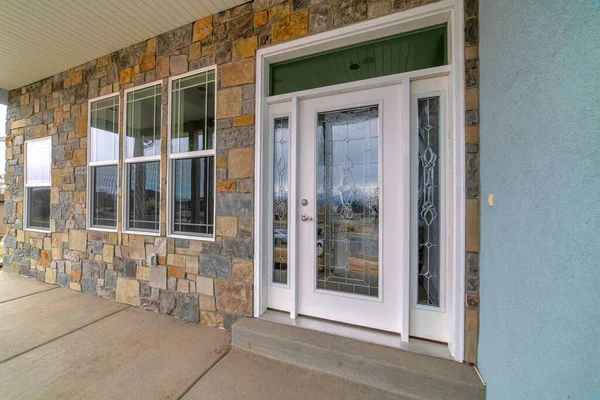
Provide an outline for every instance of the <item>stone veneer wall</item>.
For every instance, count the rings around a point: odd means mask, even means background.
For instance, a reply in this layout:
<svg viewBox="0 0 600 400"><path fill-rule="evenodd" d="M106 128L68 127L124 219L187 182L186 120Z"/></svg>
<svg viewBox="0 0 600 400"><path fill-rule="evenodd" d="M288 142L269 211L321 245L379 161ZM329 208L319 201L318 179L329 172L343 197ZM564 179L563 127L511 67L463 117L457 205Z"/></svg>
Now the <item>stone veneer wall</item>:
<svg viewBox="0 0 600 400"><path fill-rule="evenodd" d="M257 0L189 24L11 92L9 96L9 130L6 153L7 160L5 217L8 233L4 263L9 271L61 286L178 317L184 320L228 328L238 316L252 316L253 246L253 209L255 52L258 48L419 6L436 0ZM122 110L124 89L162 79L161 237L121 234L120 213L117 233L85 231L88 98L120 92ZM168 77L216 64L218 68L217 97L217 152L216 238L214 242L166 238L166 166ZM465 28L467 64L467 148L468 154L467 245L469 297L467 312L467 361L476 361L478 296L477 289L477 256L479 237L477 130L477 0L465 0L466 24ZM23 231L24 141L52 135L51 234ZM152 252L158 255L159 266L151 267L147 259ZM119 205L123 195L119 188Z"/></svg>

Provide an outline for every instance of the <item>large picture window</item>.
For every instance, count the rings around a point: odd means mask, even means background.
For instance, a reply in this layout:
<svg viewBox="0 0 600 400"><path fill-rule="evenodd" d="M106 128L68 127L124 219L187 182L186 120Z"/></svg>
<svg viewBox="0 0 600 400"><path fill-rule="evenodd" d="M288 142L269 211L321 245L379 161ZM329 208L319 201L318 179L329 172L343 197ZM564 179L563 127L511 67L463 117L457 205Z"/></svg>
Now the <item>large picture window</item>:
<svg viewBox="0 0 600 400"><path fill-rule="evenodd" d="M90 102L89 158L88 168L89 176L89 204L88 221L90 228L94 228L110 230L116 230L117 224L117 211L118 207L117 198L118 174L119 140L118 128L119 122L119 95L109 96Z"/></svg>
<svg viewBox="0 0 600 400"><path fill-rule="evenodd" d="M177 78L171 80L171 109L169 155L170 170L169 233L173 236L214 237L214 190L215 136L215 69L211 70Z"/></svg>
<svg viewBox="0 0 600 400"><path fill-rule="evenodd" d="M51 137L41 139L31 140L26 143L25 165L26 169L25 180L26 191L25 196L25 225L27 229L44 230L50 230L50 202L51 180L51 154L52 144Z"/></svg>
<svg viewBox="0 0 600 400"><path fill-rule="evenodd" d="M161 87L160 83L126 92L125 143L124 161L125 175L125 218L125 231L145 231L159 233L160 198L161 119Z"/></svg>

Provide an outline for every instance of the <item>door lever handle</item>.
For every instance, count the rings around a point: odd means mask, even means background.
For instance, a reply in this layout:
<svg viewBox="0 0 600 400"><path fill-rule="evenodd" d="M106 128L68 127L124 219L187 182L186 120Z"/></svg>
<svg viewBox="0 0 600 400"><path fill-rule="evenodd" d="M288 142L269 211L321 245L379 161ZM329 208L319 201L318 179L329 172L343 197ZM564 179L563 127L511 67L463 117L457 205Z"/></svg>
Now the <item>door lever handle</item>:
<svg viewBox="0 0 600 400"><path fill-rule="evenodd" d="M301 221L306 222L311 220L314 219L306 214L302 214L300 217Z"/></svg>

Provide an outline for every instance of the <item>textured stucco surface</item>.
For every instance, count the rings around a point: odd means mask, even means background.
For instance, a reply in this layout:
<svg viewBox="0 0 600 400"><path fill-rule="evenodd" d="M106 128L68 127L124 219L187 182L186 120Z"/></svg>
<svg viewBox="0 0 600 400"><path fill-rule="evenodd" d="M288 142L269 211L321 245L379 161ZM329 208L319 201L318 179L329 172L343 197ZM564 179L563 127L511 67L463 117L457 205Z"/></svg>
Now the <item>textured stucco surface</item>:
<svg viewBox="0 0 600 400"><path fill-rule="evenodd" d="M600 13L600 3L596 0L561 1L551 0L480 0L481 120L482 221L481 226L481 312L479 366L488 387L488 399L600 399L600 294ZM490 192L495 194L495 207L489 208L485 200Z"/></svg>

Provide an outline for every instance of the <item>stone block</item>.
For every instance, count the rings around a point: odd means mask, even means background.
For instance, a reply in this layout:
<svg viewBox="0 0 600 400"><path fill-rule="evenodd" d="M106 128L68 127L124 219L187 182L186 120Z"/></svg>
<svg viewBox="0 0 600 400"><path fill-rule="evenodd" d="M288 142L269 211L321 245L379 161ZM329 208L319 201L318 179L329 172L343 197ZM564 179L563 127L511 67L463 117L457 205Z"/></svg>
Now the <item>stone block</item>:
<svg viewBox="0 0 600 400"><path fill-rule="evenodd" d="M211 277L231 278L231 269L232 267L230 258L216 255L204 254L200 254L200 275Z"/></svg>
<svg viewBox="0 0 600 400"><path fill-rule="evenodd" d="M198 275L199 271L199 258L196 256L186 256L185 267L185 269L187 274L191 274Z"/></svg>
<svg viewBox="0 0 600 400"><path fill-rule="evenodd" d="M189 23L173 30L161 34L156 37L157 41L156 46L156 54L161 55L174 52L179 49L186 48L192 43L192 36L193 24Z"/></svg>
<svg viewBox="0 0 600 400"><path fill-rule="evenodd" d="M254 173L254 147L247 147L245 148L228 149L228 179L235 179L253 177Z"/></svg>
<svg viewBox="0 0 600 400"><path fill-rule="evenodd" d="M241 115L242 107L242 87L234 87L217 91L217 97L218 101L217 110L217 118L224 118L235 117Z"/></svg>
<svg viewBox="0 0 600 400"><path fill-rule="evenodd" d="M190 291L190 281L189 281L185 279L179 279L178 278L177 283L176 291L182 293L189 293Z"/></svg>
<svg viewBox="0 0 600 400"><path fill-rule="evenodd" d="M224 216L216 215L216 226L215 224L216 231L216 235L218 236L237 237L237 226L238 222L236 217L230 216Z"/></svg>
<svg viewBox="0 0 600 400"><path fill-rule="evenodd" d="M45 270L45 278L44 280L46 283L55 285L57 281L57 269L47 268Z"/></svg>
<svg viewBox="0 0 600 400"><path fill-rule="evenodd" d="M217 325L217 317L215 313L213 312L205 311L201 311L200 321L202 325L214 327L218 326Z"/></svg>
<svg viewBox="0 0 600 400"><path fill-rule="evenodd" d="M169 76L169 57L158 57L156 61L157 66L156 69L156 77L160 79Z"/></svg>
<svg viewBox="0 0 600 400"><path fill-rule="evenodd" d="M216 307L215 298L210 296L205 296L201 295L200 297L199 295L199 302L200 308L201 310L216 311Z"/></svg>
<svg viewBox="0 0 600 400"><path fill-rule="evenodd" d="M192 61L193 60L199 59L201 56L202 47L200 42L197 42L190 45L188 51L188 60Z"/></svg>
<svg viewBox="0 0 600 400"><path fill-rule="evenodd" d="M161 291L160 294L159 305L159 309L160 313L168 315L172 314L175 308L176 304L176 294L171 292Z"/></svg>
<svg viewBox="0 0 600 400"><path fill-rule="evenodd" d="M308 27L309 15L308 11L298 11L274 23L272 32L271 43L273 44L286 41L305 36L308 34ZM366 13L366 6L365 11Z"/></svg>
<svg viewBox="0 0 600 400"><path fill-rule="evenodd" d="M52 259L52 255L51 251L45 250L40 251L40 256L38 261L38 265L44 267L48 267L51 265Z"/></svg>
<svg viewBox="0 0 600 400"><path fill-rule="evenodd" d="M137 266L136 274L136 278L137 280L148 281L150 280L150 269L149 267L141 266Z"/></svg>
<svg viewBox="0 0 600 400"><path fill-rule="evenodd" d="M193 42L201 41L209 37L213 34L213 26L212 15L199 20L194 23L193 28Z"/></svg>
<svg viewBox="0 0 600 400"><path fill-rule="evenodd" d="M196 279L196 284L197 292L208 296L214 296L214 280L211 278L199 276Z"/></svg>
<svg viewBox="0 0 600 400"><path fill-rule="evenodd" d="M253 212L253 194L227 193L219 193L216 195L217 215L249 216L251 216Z"/></svg>
<svg viewBox="0 0 600 400"><path fill-rule="evenodd" d="M225 64L221 70L221 80L223 87L228 87L252 83L254 82L255 72L255 62L253 58L249 58L242 61Z"/></svg>
<svg viewBox="0 0 600 400"><path fill-rule="evenodd" d="M150 286L153 287L162 289L167 290L167 267L163 265L158 265L158 266L150 268L149 274L149 278Z"/></svg>
<svg viewBox="0 0 600 400"><path fill-rule="evenodd" d="M136 271L137 265L135 261L127 259L123 261L123 276L129 278L135 278L136 276Z"/></svg>
<svg viewBox="0 0 600 400"><path fill-rule="evenodd" d="M253 252L253 244L251 240L234 239L230 238L224 238L222 248L222 255L233 256L231 257L248 259L252 258Z"/></svg>
<svg viewBox="0 0 600 400"><path fill-rule="evenodd" d="M170 72L171 76L180 74L188 71L188 64L187 55L183 54L170 57Z"/></svg>
<svg viewBox="0 0 600 400"><path fill-rule="evenodd" d="M186 259L185 255L180 254L176 254L170 253L167 257L167 264L171 266L173 266L185 268Z"/></svg>
<svg viewBox="0 0 600 400"><path fill-rule="evenodd" d="M140 306L141 302L140 297L140 286L137 280L130 279L126 279L119 277L117 281L116 297L116 301L119 302L135 306Z"/></svg>
<svg viewBox="0 0 600 400"><path fill-rule="evenodd" d="M254 14L253 19L253 25L255 29L263 26L267 24L268 22L268 12L267 10L263 10Z"/></svg>
<svg viewBox="0 0 600 400"><path fill-rule="evenodd" d="M75 230L71 229L69 232L68 243L69 249L82 252L87 252L87 236L85 230Z"/></svg>
<svg viewBox="0 0 600 400"><path fill-rule="evenodd" d="M391 12L391 3L386 1L381 1L368 4L367 16L369 19L387 15Z"/></svg>
<svg viewBox="0 0 600 400"><path fill-rule="evenodd" d="M71 282L69 285L69 289L82 292L81 284L76 282Z"/></svg>
<svg viewBox="0 0 600 400"><path fill-rule="evenodd" d="M245 316L252 316L252 285L248 283L244 283L227 280L215 279L216 299L217 311L232 313Z"/></svg>
<svg viewBox="0 0 600 400"><path fill-rule="evenodd" d="M84 292L90 294L96 295L98 294L98 290L97 285L98 279L91 276L83 276L82 280L81 281L81 287L83 291Z"/></svg>
<svg viewBox="0 0 600 400"><path fill-rule="evenodd" d="M141 56L139 67L141 72L144 72L155 68L156 64L156 58L154 54L149 54Z"/></svg>
<svg viewBox="0 0 600 400"><path fill-rule="evenodd" d="M254 145L254 126L247 126L245 127L236 127L229 129L221 130L217 136L217 149L224 150L232 148L242 148ZM230 89L225 90L242 90L238 87Z"/></svg>
<svg viewBox="0 0 600 400"><path fill-rule="evenodd" d="M233 118L232 122L232 126L235 127L254 125L254 114L247 114L237 117Z"/></svg>
<svg viewBox="0 0 600 400"><path fill-rule="evenodd" d="M199 307L198 294L194 293L176 293L177 300L175 309L173 315L182 320L190 322L199 322L200 318Z"/></svg>
<svg viewBox="0 0 600 400"><path fill-rule="evenodd" d="M233 43L232 54L232 60L235 61L251 57L255 55L256 50L258 46L258 38L255 36L245 39L238 40Z"/></svg>
<svg viewBox="0 0 600 400"><path fill-rule="evenodd" d="M168 267L168 274L169 278L174 277L174 278L183 279L185 278L185 268L183 267L178 267L170 265Z"/></svg>
<svg viewBox="0 0 600 400"><path fill-rule="evenodd" d="M167 255L167 240L166 238L162 238L158 237L160 238L155 238L154 243L154 250L158 257L166 257Z"/></svg>
<svg viewBox="0 0 600 400"><path fill-rule="evenodd" d="M69 287L71 275L69 274L63 273L61 273L57 275L57 285L61 286L62 287Z"/></svg>
<svg viewBox="0 0 600 400"><path fill-rule="evenodd" d="M116 271L110 270L106 270L105 273L105 279L104 283L107 288L115 289L117 285L118 274Z"/></svg>
<svg viewBox="0 0 600 400"><path fill-rule="evenodd" d="M253 264L251 260L234 259L232 262L232 278L235 280L249 282L253 282L254 277L253 276Z"/></svg>

